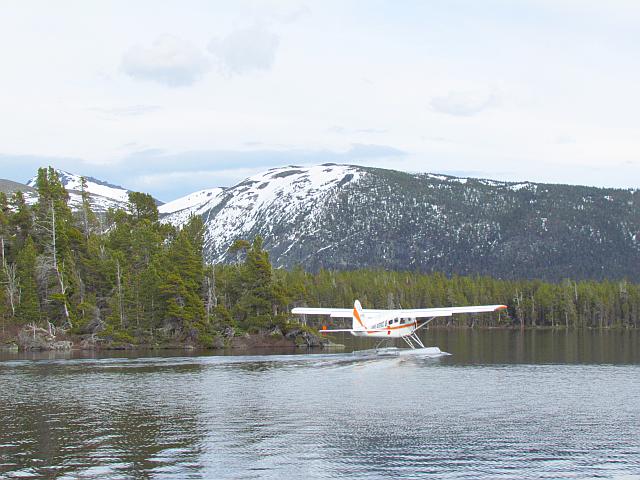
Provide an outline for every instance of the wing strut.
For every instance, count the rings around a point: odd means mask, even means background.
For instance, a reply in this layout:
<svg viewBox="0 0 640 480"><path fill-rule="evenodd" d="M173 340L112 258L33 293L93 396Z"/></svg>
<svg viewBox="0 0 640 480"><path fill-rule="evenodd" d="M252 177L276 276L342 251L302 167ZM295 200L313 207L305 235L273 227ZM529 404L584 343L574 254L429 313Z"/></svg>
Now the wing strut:
<svg viewBox="0 0 640 480"><path fill-rule="evenodd" d="M434 316L423 322L417 327L415 328L414 333L418 330L426 325L435 319L439 317L435 316Z"/></svg>
<svg viewBox="0 0 640 480"><path fill-rule="evenodd" d="M434 316L423 322L419 326L415 328L413 332L409 335L401 337L407 344L411 349L416 349L414 343L421 348L425 348L424 344L419 338L415 332L436 318L439 318Z"/></svg>
<svg viewBox="0 0 640 480"><path fill-rule="evenodd" d="M412 334L405 336L401 337L407 344L411 349L416 349L414 342L421 348L425 348L424 344L422 342L419 338L415 333L415 330Z"/></svg>

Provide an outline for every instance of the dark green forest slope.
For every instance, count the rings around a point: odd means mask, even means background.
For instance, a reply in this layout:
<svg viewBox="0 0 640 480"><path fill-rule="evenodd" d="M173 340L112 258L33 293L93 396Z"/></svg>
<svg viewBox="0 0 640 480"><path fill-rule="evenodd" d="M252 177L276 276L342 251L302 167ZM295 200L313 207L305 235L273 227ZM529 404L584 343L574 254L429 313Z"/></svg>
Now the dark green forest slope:
<svg viewBox="0 0 640 480"><path fill-rule="evenodd" d="M194 216L180 229L158 222L158 209L151 195L131 192L129 210L111 210L99 223L86 200L79 212L70 211L68 196L54 169L40 169L37 182L38 202L30 207L18 191L9 198L0 193L0 243L1 248L0 291L0 327L4 333L29 325L80 336L85 335L135 344L186 343L212 347L218 338L253 332L286 332L291 327L289 310L294 306L349 306L358 297L367 308L423 307L491 303L508 304L507 312L460 318L461 324L476 325L579 327L640 327L640 286L626 282L574 282L568 279L558 283L496 280L488 277L469 277L374 270L306 272L300 268L273 270L260 236L250 241L238 239L229 250L232 263L209 266L203 260L203 221Z"/></svg>
<svg viewBox="0 0 640 480"><path fill-rule="evenodd" d="M198 213L206 223L205 256L216 263L229 260L228 249L235 239L262 236L275 266L290 269L300 264L308 271L372 268L466 275L487 275L508 280L535 279L557 282L569 277L578 280L629 280L640 283L640 190L522 182L518 183L428 174L416 174L376 168L326 164L306 167L280 167L253 176L212 196L208 201L166 215L162 220L175 225L187 220L189 213Z"/></svg>

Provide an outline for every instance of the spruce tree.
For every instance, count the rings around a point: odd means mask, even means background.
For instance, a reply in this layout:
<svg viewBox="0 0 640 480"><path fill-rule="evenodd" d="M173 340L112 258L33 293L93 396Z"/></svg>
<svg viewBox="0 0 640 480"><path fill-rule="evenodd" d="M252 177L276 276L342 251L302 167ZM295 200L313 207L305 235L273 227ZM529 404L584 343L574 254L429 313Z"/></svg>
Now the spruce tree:
<svg viewBox="0 0 640 480"><path fill-rule="evenodd" d="M157 222L159 215L157 206L154 199L151 195L139 192L129 192L129 206L131 213L136 221L147 220L153 223Z"/></svg>
<svg viewBox="0 0 640 480"><path fill-rule="evenodd" d="M79 214L80 217L82 230L86 239L88 239L91 232L97 229L98 223L98 218L92 210L90 202L90 195L86 178L84 175L81 179L81 208Z"/></svg>
<svg viewBox="0 0 640 480"><path fill-rule="evenodd" d="M206 329L205 320L205 310L203 298L204 266L201 251L201 229L195 228L202 222L194 217L176 236L168 247L166 255L161 259L159 265L163 275L159 285L161 298L164 303L164 316L166 326L176 334L179 330L188 338L194 339Z"/></svg>
<svg viewBox="0 0 640 480"><path fill-rule="evenodd" d="M28 237L32 235L33 231L33 217L31 209L27 204L24 196L21 191L16 191L13 195L10 202L11 209L13 212L9 217L9 227L11 234L14 238L13 247L16 250L20 249Z"/></svg>
<svg viewBox="0 0 640 480"><path fill-rule="evenodd" d="M20 297L20 302L16 310L16 318L18 322L23 324L30 323L38 323L41 318L41 313L36 280L36 263L37 253L35 244L29 236L17 257L17 269L21 292Z"/></svg>
<svg viewBox="0 0 640 480"><path fill-rule="evenodd" d="M263 241L261 237L257 235L252 243L246 254L246 258L242 272L242 277L244 288L244 294L239 306L247 317L246 322L248 326L254 326L261 327L266 326L270 323L272 319L274 295L274 289L271 266L268 254L263 248Z"/></svg>
<svg viewBox="0 0 640 480"><path fill-rule="evenodd" d="M4 192L0 192L0 238L7 239L9 224L9 219L11 214L6 194Z"/></svg>

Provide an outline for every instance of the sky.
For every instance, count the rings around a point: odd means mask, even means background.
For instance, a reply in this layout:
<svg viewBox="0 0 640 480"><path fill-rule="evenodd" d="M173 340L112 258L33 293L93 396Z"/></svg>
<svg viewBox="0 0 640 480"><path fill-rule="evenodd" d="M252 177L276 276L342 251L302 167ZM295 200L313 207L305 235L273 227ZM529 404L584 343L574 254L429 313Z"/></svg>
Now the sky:
<svg viewBox="0 0 640 480"><path fill-rule="evenodd" d="M297 0L63 1L7 0L0 4L0 177L25 182L41 166L49 165L149 193L166 202L195 190L235 184L248 176L274 166L339 163L517 181L524 180L640 189L640 2L633 0L439 0Z"/></svg>

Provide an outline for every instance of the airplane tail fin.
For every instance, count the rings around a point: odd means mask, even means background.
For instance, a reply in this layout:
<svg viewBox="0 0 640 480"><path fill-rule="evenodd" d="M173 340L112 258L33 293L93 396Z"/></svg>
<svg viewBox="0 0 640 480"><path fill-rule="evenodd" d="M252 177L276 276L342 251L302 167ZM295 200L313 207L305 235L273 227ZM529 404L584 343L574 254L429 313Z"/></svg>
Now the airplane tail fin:
<svg viewBox="0 0 640 480"><path fill-rule="evenodd" d="M366 330L363 310L361 304L359 300L355 300L352 318L352 328L355 330Z"/></svg>

